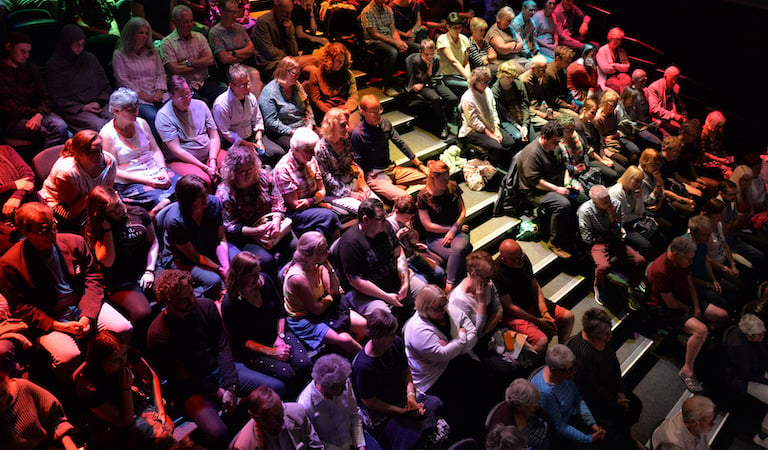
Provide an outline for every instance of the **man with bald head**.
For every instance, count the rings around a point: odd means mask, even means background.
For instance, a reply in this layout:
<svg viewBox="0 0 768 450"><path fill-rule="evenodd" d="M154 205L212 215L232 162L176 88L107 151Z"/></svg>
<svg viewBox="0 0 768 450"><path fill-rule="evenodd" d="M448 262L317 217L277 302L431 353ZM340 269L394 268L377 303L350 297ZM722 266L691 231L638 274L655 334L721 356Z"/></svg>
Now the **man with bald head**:
<svg viewBox="0 0 768 450"><path fill-rule="evenodd" d="M708 450L707 434L712 431L714 424L714 403L707 396L695 395L684 401L681 411L666 420L656 428L652 436L653 448L658 448L663 443L673 443L685 450Z"/></svg>
<svg viewBox="0 0 768 450"><path fill-rule="evenodd" d="M294 56L299 63L299 67L303 68L308 65L316 65L320 62L313 54L300 55L295 33L295 28L291 20L291 16L293 9L293 0L274 0L274 8L269 12L262 15L257 19L251 36L255 49L254 57L258 70L266 76L271 76L279 61L286 56Z"/></svg>
<svg viewBox="0 0 768 450"><path fill-rule="evenodd" d="M680 126L686 118L686 114L685 107L679 94L680 87L677 83L680 75L679 69L674 66L669 66L664 72L664 76L650 84L645 91L649 104L650 112L654 122L658 123L661 128L673 136L679 133Z"/></svg>
<svg viewBox="0 0 768 450"><path fill-rule="evenodd" d="M570 336L574 322L574 316L572 312L546 299L532 269L532 264L518 243L512 239L507 239L501 243L498 256L494 264L493 282L500 296L504 312L502 322L512 329L528 336L528 341L540 355L546 350L550 337L557 334L559 343L565 343Z"/></svg>
<svg viewBox="0 0 768 450"><path fill-rule="evenodd" d="M355 157L355 161L365 174L366 180L371 190L381 197L393 202L398 198L409 194L396 185L412 185L424 183L428 172L424 165L405 142L401 138L388 119L381 116L383 110L377 98L372 95L364 95L360 101L360 112L363 119L352 132L351 143ZM389 148L390 140L397 146L399 150L411 160L415 168L396 166L390 157Z"/></svg>

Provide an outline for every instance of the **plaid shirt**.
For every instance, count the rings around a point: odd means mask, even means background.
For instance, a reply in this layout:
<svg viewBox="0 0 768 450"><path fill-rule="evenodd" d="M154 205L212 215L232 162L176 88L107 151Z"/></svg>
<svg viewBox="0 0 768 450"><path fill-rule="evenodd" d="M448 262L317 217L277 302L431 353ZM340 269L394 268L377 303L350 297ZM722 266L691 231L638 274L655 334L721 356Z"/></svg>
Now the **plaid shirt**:
<svg viewBox="0 0 768 450"><path fill-rule="evenodd" d="M188 39L182 39L175 30L162 40L162 62L166 65L171 62L180 63L188 59L192 60L200 58L204 56L213 55L207 40L202 34L193 31ZM208 68L201 68L183 75L192 89L199 89L204 83L208 76Z"/></svg>
<svg viewBox="0 0 768 450"><path fill-rule="evenodd" d="M263 170L259 173L259 180L257 184L247 189L236 189L231 187L226 183L222 183L217 187L216 196L223 204L223 224L228 235L241 235L243 226L254 226L261 217L271 212L285 213L285 207L282 197L275 189L272 174Z"/></svg>
<svg viewBox="0 0 768 450"><path fill-rule="evenodd" d="M291 151L289 153L282 157L273 170L273 176L275 185L278 192L284 196L289 193L296 192L299 199L312 198L322 184L322 176L317 161L313 158L300 168Z"/></svg>
<svg viewBox="0 0 768 450"><path fill-rule="evenodd" d="M390 25L394 23L394 14L391 8L385 4L381 7L376 6L375 1L371 1L362 11L360 15L360 19L367 39L373 39L373 37L368 34L367 28L371 27L375 28L377 32L387 37L392 37Z"/></svg>

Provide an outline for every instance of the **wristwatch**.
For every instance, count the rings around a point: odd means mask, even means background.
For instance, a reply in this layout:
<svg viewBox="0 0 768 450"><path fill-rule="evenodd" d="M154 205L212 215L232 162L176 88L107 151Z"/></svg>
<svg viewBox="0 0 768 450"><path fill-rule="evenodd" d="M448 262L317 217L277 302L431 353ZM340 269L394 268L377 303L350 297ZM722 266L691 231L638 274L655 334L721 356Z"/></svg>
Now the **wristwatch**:
<svg viewBox="0 0 768 450"><path fill-rule="evenodd" d="M285 338L285 333L278 333L277 335L279 338L284 340Z"/></svg>
<svg viewBox="0 0 768 450"><path fill-rule="evenodd" d="M184 62L187 67L192 67L192 64L190 60L188 59L187 58Z"/></svg>
<svg viewBox="0 0 768 450"><path fill-rule="evenodd" d="M231 52L231 56L236 58L238 57L236 51L237 50L232 50Z"/></svg>

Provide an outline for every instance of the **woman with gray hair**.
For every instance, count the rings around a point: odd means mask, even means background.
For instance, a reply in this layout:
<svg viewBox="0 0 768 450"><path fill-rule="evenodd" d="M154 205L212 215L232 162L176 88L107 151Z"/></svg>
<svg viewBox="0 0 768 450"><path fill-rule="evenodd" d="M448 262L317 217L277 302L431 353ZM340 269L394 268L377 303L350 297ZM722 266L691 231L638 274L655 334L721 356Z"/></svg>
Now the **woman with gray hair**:
<svg viewBox="0 0 768 450"><path fill-rule="evenodd" d="M517 427L513 425L503 425L499 424L492 428L488 434L485 442L486 450L525 450L529 448L525 434Z"/></svg>
<svg viewBox="0 0 768 450"><path fill-rule="evenodd" d="M529 381L524 378L517 378L507 388L505 396L505 402L501 403L492 411L488 426L491 430L500 425L513 425L523 432L528 440L527 448L531 450L545 450L550 448L550 440L548 424L536 414L541 397L539 390Z"/></svg>
<svg viewBox="0 0 768 450"><path fill-rule="evenodd" d="M110 111L114 118L104 125L100 132L103 150L116 158L117 166L114 187L126 203L142 207L150 211L152 216L169 203L169 197L174 193L176 181L180 177L167 167L166 162L148 123L145 119L138 117L140 97L135 91L125 87L120 87L111 94L109 104Z"/></svg>
<svg viewBox="0 0 768 450"><path fill-rule="evenodd" d="M737 328L731 329L724 338L728 363L726 370L728 385L731 391L742 396L748 395L757 399L763 403L768 405L768 378L765 373L768 369L768 349L765 343L765 337L766 327L762 320L753 314L744 314L740 320ZM763 447L768 448L768 413L762 420L760 431L754 437L754 442Z"/></svg>
<svg viewBox="0 0 768 450"><path fill-rule="evenodd" d="M312 372L312 380L299 395L296 402L304 407L307 416L315 429L326 450L346 450L352 448L362 449L369 448L381 448L371 436L363 431L363 426L350 378L352 371L351 365L348 360L337 354L329 354L319 358L315 363Z"/></svg>
<svg viewBox="0 0 768 450"><path fill-rule="evenodd" d="M500 61L513 60L519 64L526 70L530 60L523 55L526 53L526 47L521 35L515 32L511 25L514 18L514 12L510 6L504 6L498 12L496 16L496 21L488 30L485 36L485 40L493 47Z"/></svg>

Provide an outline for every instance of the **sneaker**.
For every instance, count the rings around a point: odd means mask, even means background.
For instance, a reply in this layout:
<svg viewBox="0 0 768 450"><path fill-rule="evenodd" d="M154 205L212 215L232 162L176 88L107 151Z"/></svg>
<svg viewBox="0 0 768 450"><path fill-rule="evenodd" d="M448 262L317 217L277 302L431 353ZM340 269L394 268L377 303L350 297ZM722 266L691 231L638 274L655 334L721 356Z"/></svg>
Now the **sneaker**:
<svg viewBox="0 0 768 450"><path fill-rule="evenodd" d="M637 311L641 308L642 304L640 298L643 297L638 297L638 293L633 290L630 290L628 296L628 304L627 302L628 308L632 311Z"/></svg>
<svg viewBox="0 0 768 450"><path fill-rule="evenodd" d="M598 285L593 285L594 292L594 296L595 300L599 305L604 306L605 306L605 302L601 295L600 294L600 289L596 286Z"/></svg>
<svg viewBox="0 0 768 450"><path fill-rule="evenodd" d="M384 90L384 94L390 97L395 97L399 95L400 93L398 90L392 87L389 87Z"/></svg>
<svg viewBox="0 0 768 450"><path fill-rule="evenodd" d="M562 259L569 259L573 256L570 253L554 244L550 241L547 244L550 250L558 257Z"/></svg>
<svg viewBox="0 0 768 450"><path fill-rule="evenodd" d="M768 449L768 437L764 438L760 438L759 434L756 434L753 439L753 442L757 445L764 448Z"/></svg>
<svg viewBox="0 0 768 450"><path fill-rule="evenodd" d="M679 373L680 378L684 383L687 389L691 392L695 394L699 393L703 391L702 385L695 375L696 374L686 374L682 369Z"/></svg>
<svg viewBox="0 0 768 450"><path fill-rule="evenodd" d="M628 278L624 275L620 273L616 272L611 272L607 274L607 279L611 282L615 284L623 287L627 290L629 287L629 282Z"/></svg>
<svg viewBox="0 0 768 450"><path fill-rule="evenodd" d="M444 140L448 137L449 133L447 126L443 126L439 133L439 137Z"/></svg>

